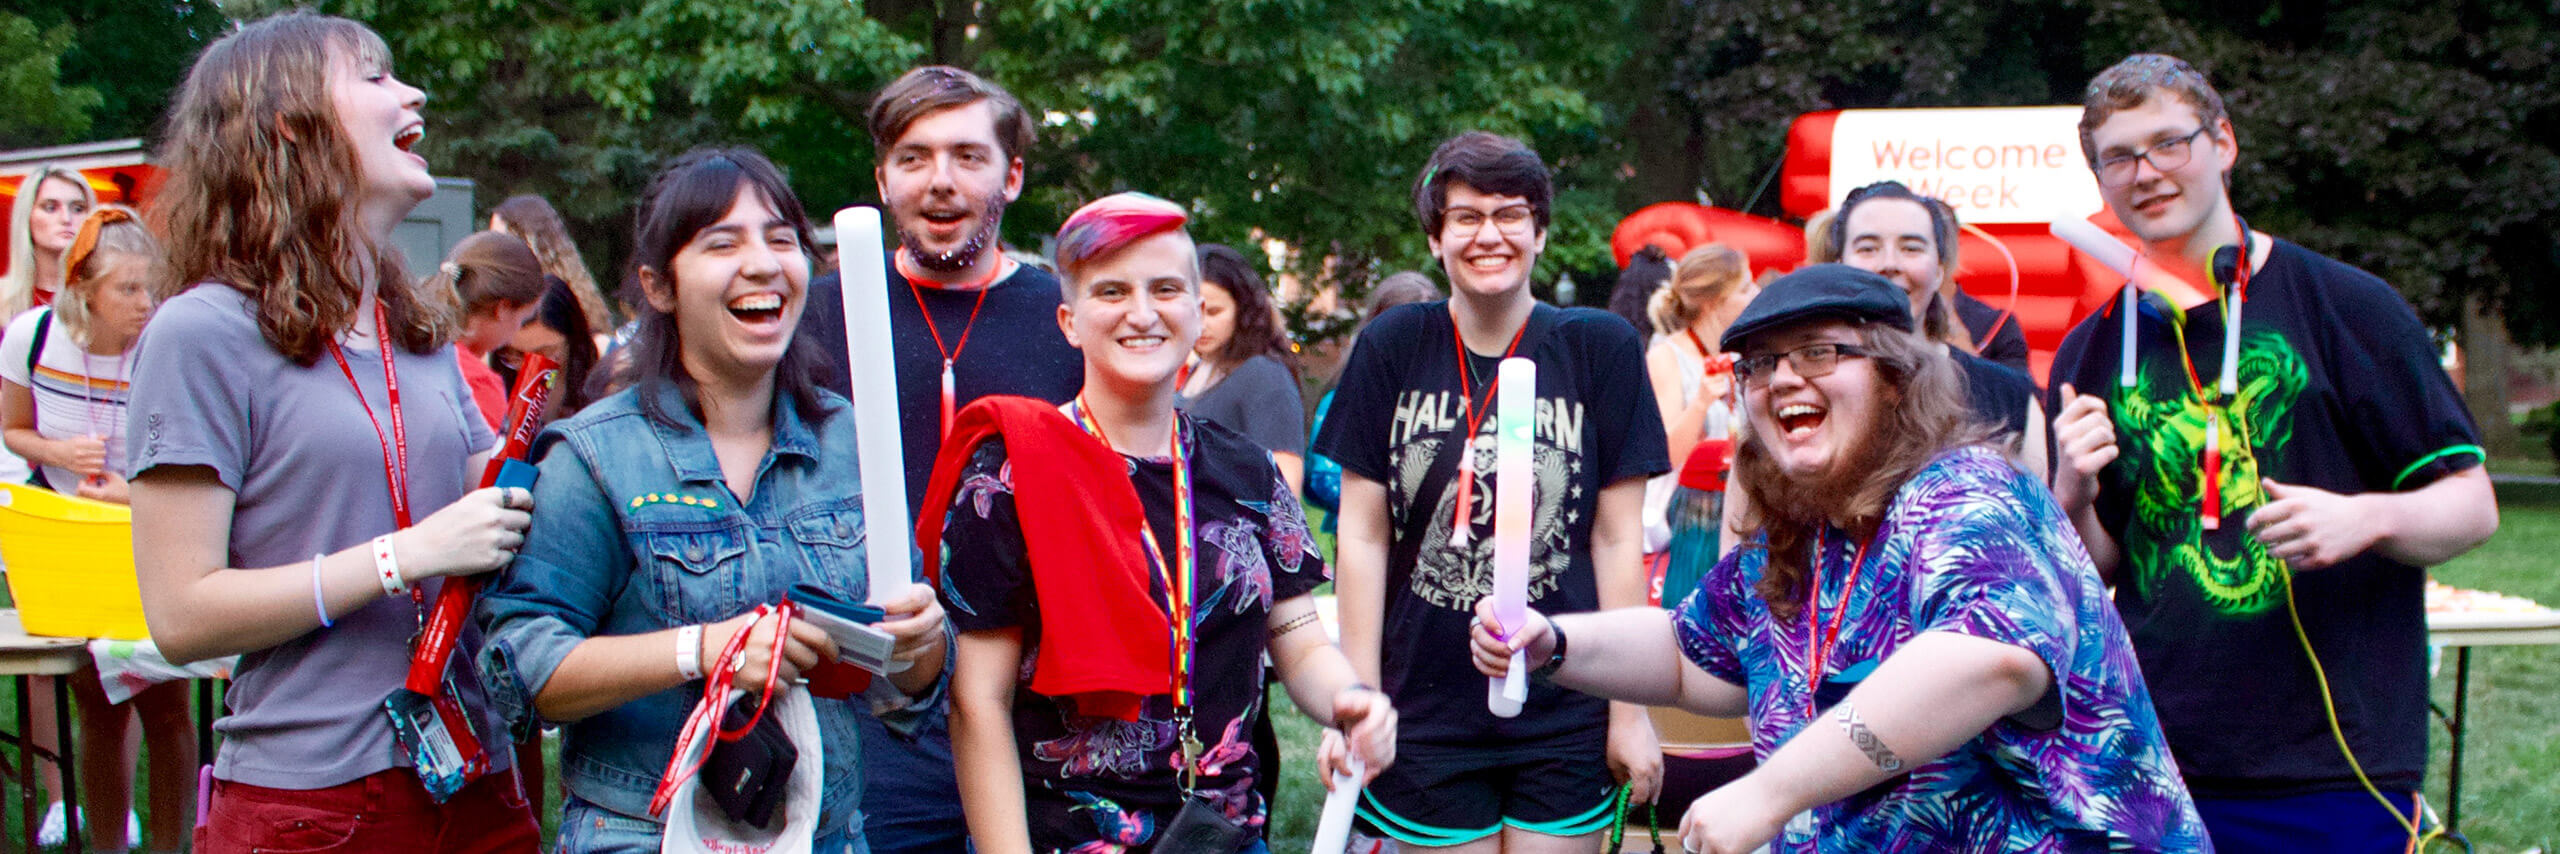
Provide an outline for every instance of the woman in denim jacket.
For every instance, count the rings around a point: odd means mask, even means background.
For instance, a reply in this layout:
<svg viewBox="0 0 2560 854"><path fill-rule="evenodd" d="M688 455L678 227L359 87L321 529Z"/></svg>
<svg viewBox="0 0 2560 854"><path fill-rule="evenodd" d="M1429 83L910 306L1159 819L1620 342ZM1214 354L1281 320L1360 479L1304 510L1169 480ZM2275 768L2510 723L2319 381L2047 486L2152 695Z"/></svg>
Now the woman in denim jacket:
<svg viewBox="0 0 2560 854"><path fill-rule="evenodd" d="M482 599L478 612L490 638L480 663L494 694L519 728L563 722L562 774L570 795L560 825L560 851L658 850L662 825L647 810L681 723L700 694L698 677L737 632L751 632L735 687L754 692L762 687L777 621L747 615L755 605L781 601L795 583L810 582L856 602L868 598L850 404L815 383L813 354L792 345L810 271L811 229L801 206L770 162L749 149L690 152L654 178L640 210L635 249L644 296L635 385L546 430L535 444L541 517L530 528L521 555ZM854 703L817 703L825 771L816 850L863 853ZM897 657L917 664L892 677L904 700L937 690L944 664L944 619L928 588L917 585L880 626L898 636ZM789 681L837 652L824 632L796 620L783 641L779 677Z"/></svg>

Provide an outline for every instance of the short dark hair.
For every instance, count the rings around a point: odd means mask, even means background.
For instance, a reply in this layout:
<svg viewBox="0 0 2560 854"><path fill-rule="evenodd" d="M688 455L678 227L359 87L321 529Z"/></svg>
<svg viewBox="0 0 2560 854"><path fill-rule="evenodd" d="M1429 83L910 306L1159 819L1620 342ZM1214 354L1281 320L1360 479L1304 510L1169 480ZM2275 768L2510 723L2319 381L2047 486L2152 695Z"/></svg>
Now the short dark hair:
<svg viewBox="0 0 2560 854"><path fill-rule="evenodd" d="M1200 245L1197 250L1201 285L1217 285L1228 292L1234 304L1234 329L1222 351L1208 356L1206 360L1221 368L1230 369L1258 355L1272 355L1295 374L1297 369L1287 336L1281 328L1266 284L1242 253L1232 247L1214 243Z"/></svg>
<svg viewBox="0 0 2560 854"><path fill-rule="evenodd" d="M761 195L793 228L801 245L814 253L815 235L802 205L777 167L752 147L729 148L698 148L679 156L653 178L644 193L638 213L632 264L634 270L652 270L673 285L673 258L695 235L723 219L742 191ZM695 381L680 361L681 345L676 319L643 296L638 302L638 330L633 343L632 376L643 389L639 402L645 414L661 423L673 425L678 421L660 407L654 388L671 382L689 403L696 399ZM795 336L776 369L776 391L790 398L804 419L815 420L824 409L820 393L827 367L806 336Z"/></svg>
<svg viewBox="0 0 2560 854"><path fill-rule="evenodd" d="M2077 127L2084 154L2094 172L2099 158L2091 134L2118 110L2139 108L2157 91L2167 91L2194 108L2207 134L2218 140L2224 139L2216 126L2228 116L2224 100L2203 73L2185 61L2167 54L2141 53L2128 56L2093 77L2084 91L2084 112Z"/></svg>
<svg viewBox="0 0 2560 854"><path fill-rule="evenodd" d="M1007 158L1021 158L1034 142L1034 127L1021 103L1009 91L969 71L951 66L933 65L913 68L881 90L869 107L867 121L875 152L875 162L885 162L888 152L913 124L932 114L984 101L990 103L994 111L995 135Z"/></svg>
<svg viewBox="0 0 2560 854"><path fill-rule="evenodd" d="M1414 188L1414 203L1420 226L1427 237L1440 235L1449 184L1462 183L1482 193L1522 197L1532 208L1537 228L1542 231L1550 225L1553 189L1551 174L1537 153L1519 140L1483 131L1468 131L1446 141L1437 148L1418 176Z"/></svg>

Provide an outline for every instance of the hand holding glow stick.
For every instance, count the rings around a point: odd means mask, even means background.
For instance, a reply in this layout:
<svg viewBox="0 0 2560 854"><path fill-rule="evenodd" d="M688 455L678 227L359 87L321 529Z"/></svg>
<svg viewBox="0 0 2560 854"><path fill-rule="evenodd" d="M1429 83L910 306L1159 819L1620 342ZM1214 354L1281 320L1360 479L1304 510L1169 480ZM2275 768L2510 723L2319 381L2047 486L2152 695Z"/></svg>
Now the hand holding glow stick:
<svg viewBox="0 0 2560 854"><path fill-rule="evenodd" d="M1497 437L1493 592L1496 617L1506 629L1525 624L1531 540L1531 489L1535 485L1533 431L1537 376L1537 364L1526 358L1513 357L1500 362L1494 415ZM1515 652L1507 676L1488 679L1488 708L1495 716L1507 718L1518 715L1527 696L1527 669L1525 653Z"/></svg>
<svg viewBox="0 0 2560 854"><path fill-rule="evenodd" d="M1354 810L1362 787L1361 780L1365 773L1364 765L1356 751L1349 749L1347 734L1345 738L1346 756L1341 768L1332 776L1330 790L1324 802L1311 850L1312 854L1342 854L1346 851Z"/></svg>
<svg viewBox="0 0 2560 854"><path fill-rule="evenodd" d="M857 436L856 448L862 488L870 603L877 604L900 600L911 581L913 559L889 313L882 223L879 209L858 206L840 209L833 218L837 237L843 312Z"/></svg>

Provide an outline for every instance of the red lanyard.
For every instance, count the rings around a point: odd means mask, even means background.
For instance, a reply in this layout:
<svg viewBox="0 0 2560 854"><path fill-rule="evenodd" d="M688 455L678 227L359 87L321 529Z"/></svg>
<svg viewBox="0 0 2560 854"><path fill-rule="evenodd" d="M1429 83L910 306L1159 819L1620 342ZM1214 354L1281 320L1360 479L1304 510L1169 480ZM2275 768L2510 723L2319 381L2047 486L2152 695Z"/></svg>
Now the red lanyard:
<svg viewBox="0 0 2560 854"><path fill-rule="evenodd" d="M714 661L705 681L702 701L698 702L678 731L676 745L652 799L651 814L662 814L668 808L681 781L697 773L712 752L710 744L695 752L690 748L704 734L722 742L735 742L754 729L769 708L778 682L791 622L796 618L797 605L786 601L774 605L760 604L751 610L748 624L732 634ZM767 613L775 613L777 621L766 676L755 710L744 724L733 729L722 726L735 674L743 668L745 647L753 628Z"/></svg>
<svg viewBox="0 0 2560 854"><path fill-rule="evenodd" d="M386 308L378 299L374 305L375 324L374 333L378 346L383 370L389 409L390 431L385 435L381 421L373 411L340 347L334 339L328 342L328 348L372 425L379 441L397 530L413 525L408 493L408 451L393 349L390 343ZM414 604L424 607L424 587L412 585L409 592Z"/></svg>
<svg viewBox="0 0 2560 854"><path fill-rule="evenodd" d="M1872 538L1858 547L1848 573L1839 599L1834 608L1827 636L1818 618L1825 551L1825 537L1818 531L1809 570L1810 587L1806 609L1807 637L1807 706L1809 716L1818 712L1813 705L1854 593Z"/></svg>
<svg viewBox="0 0 2560 854"><path fill-rule="evenodd" d="M942 360L940 380L940 434L946 439L954 416L956 397L955 362L965 348L968 338L992 284L1004 271L1004 263L1000 258L993 271L973 283L944 285L937 285L936 289L977 290L977 295L968 319L960 332L955 345L946 347L930 310L921 296L921 287L917 283L921 277L909 271L903 254L897 256L901 275L906 279L930 335Z"/></svg>
<svg viewBox="0 0 2560 854"><path fill-rule="evenodd" d="M1472 489L1475 478L1473 444L1484 416L1490 409L1500 381L1499 374L1487 386L1480 405L1475 394L1470 365L1472 355L1466 348L1453 307L1451 315L1453 326L1453 345L1456 353L1465 432L1458 442L1458 478L1450 544L1452 548L1464 548L1472 531ZM1527 324L1525 320L1505 349L1502 359L1511 358L1524 335Z"/></svg>
<svg viewBox="0 0 2560 854"><path fill-rule="evenodd" d="M1698 351L1703 363L1703 376L1709 379L1730 374L1732 370L1733 360L1709 348L1692 328L1682 330Z"/></svg>
<svg viewBox="0 0 2560 854"><path fill-rule="evenodd" d="M1182 443L1178 415L1170 435L1168 456L1172 459L1176 528L1176 559L1171 565L1166 562L1149 523L1141 521L1142 543L1166 588L1173 639L1175 666L1173 689L1178 716L1187 723L1192 697L1189 677L1194 663L1193 612L1196 557L1193 539L1194 524L1194 497L1187 452ZM1109 443L1079 392L1074 405L1075 420L1087 433L1108 447Z"/></svg>

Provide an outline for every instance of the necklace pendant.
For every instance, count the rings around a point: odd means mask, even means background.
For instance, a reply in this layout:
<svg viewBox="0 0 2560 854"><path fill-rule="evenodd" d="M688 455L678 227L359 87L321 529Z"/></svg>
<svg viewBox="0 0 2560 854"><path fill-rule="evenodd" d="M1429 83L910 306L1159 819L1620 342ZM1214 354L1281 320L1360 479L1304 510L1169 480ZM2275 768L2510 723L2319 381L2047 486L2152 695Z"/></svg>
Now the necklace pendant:
<svg viewBox="0 0 2560 854"><path fill-rule="evenodd" d="M1470 446L1462 449L1458 472L1452 522L1452 530L1449 547L1455 549L1464 549L1468 544L1472 526L1472 488L1474 480L1474 472L1471 463L1474 449Z"/></svg>
<svg viewBox="0 0 2560 854"><path fill-rule="evenodd" d="M956 384L953 361L945 358L940 378L940 424L942 436L947 437L954 416L956 396Z"/></svg>

